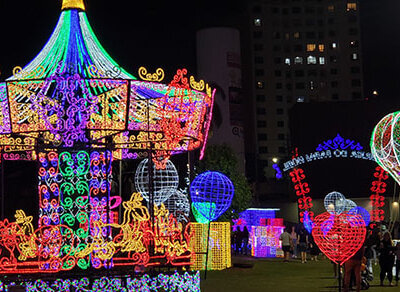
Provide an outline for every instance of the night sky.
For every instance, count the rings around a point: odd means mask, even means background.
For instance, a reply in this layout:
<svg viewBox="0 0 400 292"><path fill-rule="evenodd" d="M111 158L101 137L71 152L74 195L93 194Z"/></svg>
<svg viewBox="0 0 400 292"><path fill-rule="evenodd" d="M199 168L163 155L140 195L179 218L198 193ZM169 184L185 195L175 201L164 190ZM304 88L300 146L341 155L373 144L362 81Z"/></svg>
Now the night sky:
<svg viewBox="0 0 400 292"><path fill-rule="evenodd" d="M93 0L87 1L87 14L96 34L110 55L122 66L135 75L139 67L144 65L150 70L162 66L171 77L179 67L187 67L191 73L195 74L196 65L195 48L195 31L199 28L222 23L227 18L242 17L246 0L235 0L167 1L152 1ZM361 0L363 53L366 96L374 90L378 90L382 99L397 98L400 85L398 81L400 64L400 19L398 15L400 8L400 0ZM57 21L61 5L61 0L18 1L0 0L0 25L1 29L0 80L9 76L13 67L26 64L40 51L50 35Z"/></svg>
<svg viewBox="0 0 400 292"><path fill-rule="evenodd" d="M196 74L195 32L199 28L224 23L225 19L245 18L245 0L215 0L179 1L155 1L115 0L111 1L99 0L86 1L89 20L98 38L110 55L122 66L134 75L137 75L137 69L143 65L152 71L159 67L164 68L169 78L180 68L185 67L189 69L189 74ZM400 0L362 0L361 10L362 22L362 50L364 65L365 92L367 97L374 89L380 93L379 99L385 100L387 104L392 104L391 99L397 99L400 85L399 79L400 57L400 16ZM1 29L0 56L0 81L10 76L14 66L24 66L37 55L52 33L60 14L61 0L0 0L0 25ZM33 181L31 187L36 188ZM34 179L34 174L28 174ZM135 5L133 8L127 4Z"/></svg>

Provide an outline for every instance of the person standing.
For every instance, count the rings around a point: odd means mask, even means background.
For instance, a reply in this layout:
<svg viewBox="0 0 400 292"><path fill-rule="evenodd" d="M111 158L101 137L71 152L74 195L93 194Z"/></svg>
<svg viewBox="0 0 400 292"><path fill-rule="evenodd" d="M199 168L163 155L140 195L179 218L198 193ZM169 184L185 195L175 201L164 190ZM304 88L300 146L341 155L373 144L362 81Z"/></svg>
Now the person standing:
<svg viewBox="0 0 400 292"><path fill-rule="evenodd" d="M292 226L292 230L290 234L291 236L292 243L293 249L293 256L291 257L296 258L297 258L297 234L295 230L295 226Z"/></svg>
<svg viewBox="0 0 400 292"><path fill-rule="evenodd" d="M364 255L365 249L363 245L349 260L345 261L344 267L345 271L344 280L344 292L348 292L350 284L352 272L354 271L355 278L356 284L356 291L359 292L361 289L361 269L362 259Z"/></svg>
<svg viewBox="0 0 400 292"><path fill-rule="evenodd" d="M395 279L396 281L396 286L398 286L399 281L400 265L400 242L397 242L395 251L396 259L396 275L395 273L396 277Z"/></svg>
<svg viewBox="0 0 400 292"><path fill-rule="evenodd" d="M301 255L301 261L302 263L306 263L307 261L307 252L306 254L308 243L308 235L303 225L299 232L297 241L299 244L299 248Z"/></svg>
<svg viewBox="0 0 400 292"><path fill-rule="evenodd" d="M289 235L288 230L289 229L285 228L283 233L280 235L279 240L281 240L282 244L282 249L284 253L284 261L287 262L289 261L290 252L291 244L292 243L290 233Z"/></svg>
<svg viewBox="0 0 400 292"><path fill-rule="evenodd" d="M394 248L390 232L386 231L384 234L380 244L380 251L379 262L381 271L380 272L380 285L383 286L384 278L385 280L386 274L389 281L389 285L393 287L392 278L393 277L392 273L394 262L395 255L394 254Z"/></svg>

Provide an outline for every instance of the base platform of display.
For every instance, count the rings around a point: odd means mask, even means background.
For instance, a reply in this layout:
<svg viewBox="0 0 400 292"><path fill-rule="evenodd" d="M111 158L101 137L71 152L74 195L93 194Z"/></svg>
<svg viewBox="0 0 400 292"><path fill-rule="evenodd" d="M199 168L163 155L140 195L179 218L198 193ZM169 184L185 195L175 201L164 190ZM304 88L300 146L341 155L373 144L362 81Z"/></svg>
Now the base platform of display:
<svg viewBox="0 0 400 292"><path fill-rule="evenodd" d="M136 291L156 292L154 291L200 292L200 272L176 272L170 273L163 273L128 275L107 275L73 277L70 278L58 276L31 279L27 278L12 276L14 277L2 277L0 280L0 292L15 292L19 291L36 292L73 292L77 291L82 292L90 292L105 291L110 292L117 291L121 292Z"/></svg>

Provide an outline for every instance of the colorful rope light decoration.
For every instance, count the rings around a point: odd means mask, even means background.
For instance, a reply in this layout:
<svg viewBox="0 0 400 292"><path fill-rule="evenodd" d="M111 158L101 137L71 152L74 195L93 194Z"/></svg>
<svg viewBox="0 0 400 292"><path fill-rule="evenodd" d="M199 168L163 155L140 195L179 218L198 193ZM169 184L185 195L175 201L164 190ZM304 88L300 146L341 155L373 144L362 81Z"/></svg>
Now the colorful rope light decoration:
<svg viewBox="0 0 400 292"><path fill-rule="evenodd" d="M169 157L175 154L204 148L211 120L215 91L203 81L196 82L193 76L187 77L187 69L179 69L170 84L161 84L165 74L160 68L153 74L140 68L142 80L138 80L117 64L102 47L89 24L83 0L63 0L62 12L52 35L42 50L27 66L14 68L12 76L0 84L0 147L3 160L37 160L39 165L39 219L38 226L34 227L32 216L27 216L22 209L15 213L15 221L4 219L0 224L0 275L39 275L69 271L69 275L75 271L94 269L100 271L120 267L188 266L192 264L193 251L190 244L195 234L190 224L183 225L170 213L160 199L151 211L144 204L142 194L136 192L124 203L120 196L110 196L112 165L114 160L146 158L152 159L157 169L169 173L170 167ZM150 291L157 289L175 289L179 291L199 291L199 274L191 281L189 274L160 275L156 280L146 276L128 281L123 289ZM121 291L117 277L97 279L92 283L88 279L58 280L52 283L40 280L31 283L29 291L60 291L67 285L89 291L110 290ZM163 192L176 191L178 180L175 176L176 188L163 187ZM142 193L146 190L143 176L138 185ZM118 222L118 208L122 206L123 222Z"/></svg>
<svg viewBox="0 0 400 292"><path fill-rule="evenodd" d="M370 199L372 204L371 217L371 222L379 222L384 220L384 212L382 209L385 203L385 197L381 196L386 192L387 183L385 182L389 177L387 172L381 167L377 166L375 169L374 176L375 180L372 181L372 185L370 189L372 193Z"/></svg>
<svg viewBox="0 0 400 292"><path fill-rule="evenodd" d="M157 169L153 163L153 188L154 204L159 205L167 200L173 193L177 191L179 182L179 178L178 173L173 163L168 160L165 164L165 168ZM135 182L135 186L138 192L140 192L145 200L149 202L149 180L148 159L146 158L140 162L136 170L134 182Z"/></svg>
<svg viewBox="0 0 400 292"><path fill-rule="evenodd" d="M186 195L179 191L175 191L169 190L173 193L169 197L164 203L165 206L168 210L170 214L171 214L176 218L178 222L187 222L189 221L190 209L190 203L188 198L187 195Z"/></svg>
<svg viewBox="0 0 400 292"><path fill-rule="evenodd" d="M66 279L59 279L52 281L46 281L42 280L6 283L0 281L0 291L8 291L14 286L22 287L31 292L53 292L74 291L97 292L103 291L114 292L143 291L151 292L162 291L191 292L200 292L200 273L199 271L192 274L188 273L180 274L176 272L172 274L159 274L156 276L151 277L147 275L135 277L119 277L105 276L90 282L90 278Z"/></svg>
<svg viewBox="0 0 400 292"><path fill-rule="evenodd" d="M257 257L276 257L279 253L279 251L282 247L279 238L283 231L285 227L278 225L270 225L266 226L252 226L250 232L251 252L252 256Z"/></svg>
<svg viewBox="0 0 400 292"><path fill-rule="evenodd" d="M306 213L305 220L305 225L312 230L312 234L316 243L322 252L331 260L341 265L356 253L360 249L364 242L366 233L366 226L369 222L369 215L367 218L368 213L365 209L357 207L353 201L346 199L340 192L331 192L324 198L324 206L328 211L317 216L312 221Z"/></svg>
<svg viewBox="0 0 400 292"><path fill-rule="evenodd" d="M196 223L192 223L192 227L194 230L194 234L193 241L190 243L194 245L194 264L190 267L194 270L205 270L206 266L206 260L207 244L208 246L208 257L207 270L221 270L229 268L232 266L231 257L231 241L230 222L210 222L210 230L208 230L208 224Z"/></svg>
<svg viewBox="0 0 400 292"><path fill-rule="evenodd" d="M231 204L234 193L234 186L230 179L222 173L214 171L206 171L195 178L192 182L190 188L190 193L194 208L205 218L210 221L216 220L218 218L228 209Z"/></svg>
<svg viewBox="0 0 400 292"><path fill-rule="evenodd" d="M399 144L399 137L398 133L400 112L395 112L387 115L382 119L379 122L374 129L371 138L371 151L374 158L380 167L375 169L376 171L374 174L375 181L372 182L371 190L372 192L371 199L373 208L371 214L371 221L376 221L378 222L384 220L384 211L381 209L384 205L384 198L382 195L386 190L387 185L384 181L388 178L388 173L399 185L400 181Z"/></svg>
<svg viewBox="0 0 400 292"><path fill-rule="evenodd" d="M349 214L345 212L340 214L330 214L328 211L315 217L313 224L312 235L316 243L322 252L331 260L340 265L347 261L351 257L361 248L364 242L366 234L365 222L360 215Z"/></svg>
<svg viewBox="0 0 400 292"><path fill-rule="evenodd" d="M298 207L300 211L299 214L301 224L304 222L304 215L306 211L310 219L313 219L314 213L309 210L313 207L312 198L307 195L310 191L309 186L307 182L303 182L306 177L303 169L299 168L294 168L289 174L291 178L294 185L294 189L296 194L299 198L298 199Z"/></svg>

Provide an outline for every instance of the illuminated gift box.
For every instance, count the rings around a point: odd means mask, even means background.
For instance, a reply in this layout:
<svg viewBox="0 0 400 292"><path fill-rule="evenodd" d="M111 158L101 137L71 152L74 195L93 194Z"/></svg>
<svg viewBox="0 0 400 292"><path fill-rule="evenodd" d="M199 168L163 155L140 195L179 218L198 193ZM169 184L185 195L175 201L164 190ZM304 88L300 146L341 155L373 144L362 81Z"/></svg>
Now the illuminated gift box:
<svg viewBox="0 0 400 292"><path fill-rule="evenodd" d="M209 248L207 270L223 270L232 266L231 255L231 241L230 222L211 222L210 225ZM206 266L206 260L208 224L198 223L192 223L192 227L194 228L194 236L191 242L191 247L195 249L193 261L195 263L190 267L194 270L205 270Z"/></svg>
<svg viewBox="0 0 400 292"><path fill-rule="evenodd" d="M281 244L279 240L279 237L285 227L283 226L274 226L268 225L270 226L252 226L250 234L251 252L252 256L257 257L280 257L282 253L281 250Z"/></svg>

